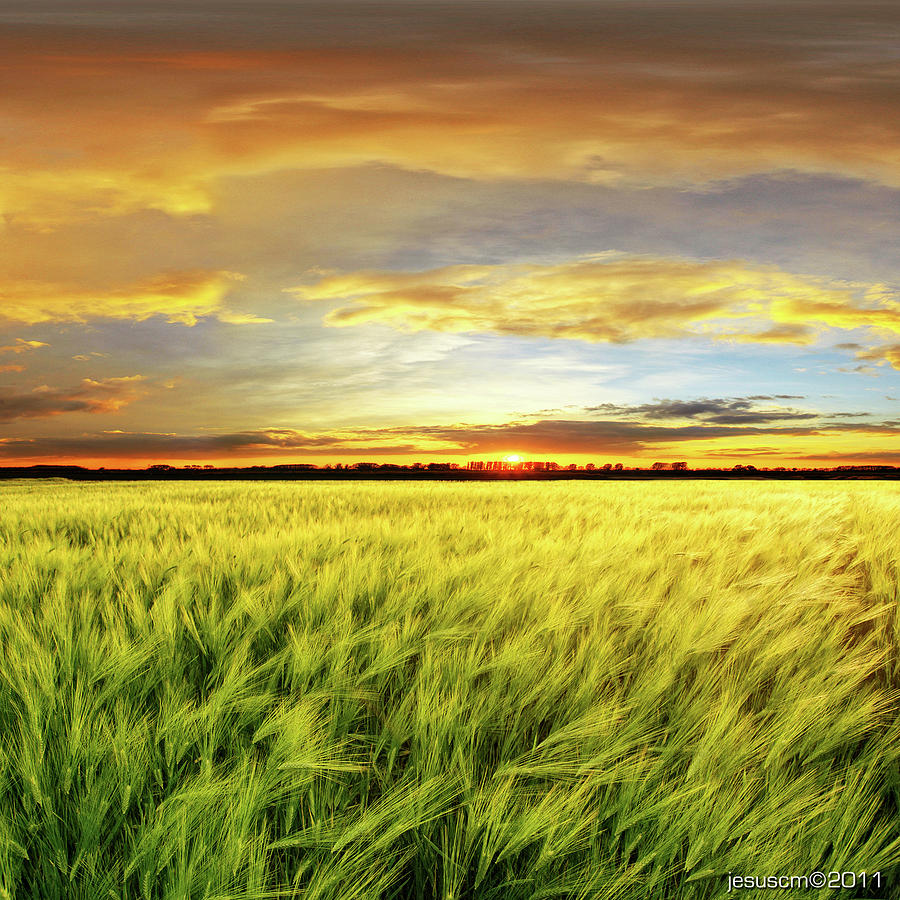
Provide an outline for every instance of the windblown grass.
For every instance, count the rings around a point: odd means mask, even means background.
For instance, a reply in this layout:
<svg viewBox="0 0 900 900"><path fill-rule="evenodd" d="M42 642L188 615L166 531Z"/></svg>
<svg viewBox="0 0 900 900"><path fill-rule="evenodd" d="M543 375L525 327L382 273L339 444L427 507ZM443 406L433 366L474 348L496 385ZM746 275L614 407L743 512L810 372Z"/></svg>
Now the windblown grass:
<svg viewBox="0 0 900 900"><path fill-rule="evenodd" d="M840 896L895 896L900 884L900 743L898 630L900 491L894 484L649 483L420 485L299 484L5 485L0 494L0 898L254 899L497 898L711 898L725 895L727 875L882 870L883 889Z"/></svg>

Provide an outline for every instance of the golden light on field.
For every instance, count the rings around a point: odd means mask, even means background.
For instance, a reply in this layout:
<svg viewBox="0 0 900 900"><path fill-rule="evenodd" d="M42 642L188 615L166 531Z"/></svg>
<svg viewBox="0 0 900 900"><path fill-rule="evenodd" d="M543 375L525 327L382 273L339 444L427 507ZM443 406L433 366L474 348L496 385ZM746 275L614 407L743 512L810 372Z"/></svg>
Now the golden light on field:
<svg viewBox="0 0 900 900"><path fill-rule="evenodd" d="M725 872L807 872L811 858L824 872L896 871L900 833L893 766L900 755L900 671L896 666L898 486L887 482L560 482L550 486L515 477L515 484L273 482L149 483L0 483L0 629L3 645L3 751L1 894L7 898L110 897L130 898L306 896L366 900L397 896L477 898L614 897L618 900L712 900L730 895Z"/></svg>

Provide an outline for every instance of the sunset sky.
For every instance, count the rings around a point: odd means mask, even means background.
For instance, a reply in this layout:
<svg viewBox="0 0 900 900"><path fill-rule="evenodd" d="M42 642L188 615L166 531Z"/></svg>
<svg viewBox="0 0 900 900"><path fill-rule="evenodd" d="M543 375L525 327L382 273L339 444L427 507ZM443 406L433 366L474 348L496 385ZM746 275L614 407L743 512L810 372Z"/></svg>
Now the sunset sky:
<svg viewBox="0 0 900 900"><path fill-rule="evenodd" d="M407 2L108 2L0 0L0 465L454 461L521 455L526 459L647 465L659 459L723 465L900 464L900 4L894 2L603 0Z"/></svg>

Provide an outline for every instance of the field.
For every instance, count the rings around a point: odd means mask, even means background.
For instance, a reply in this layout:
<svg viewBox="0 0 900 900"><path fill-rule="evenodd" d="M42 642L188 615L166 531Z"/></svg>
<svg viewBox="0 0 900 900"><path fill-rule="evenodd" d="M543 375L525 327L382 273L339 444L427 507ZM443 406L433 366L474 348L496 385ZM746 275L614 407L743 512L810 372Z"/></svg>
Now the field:
<svg viewBox="0 0 900 900"><path fill-rule="evenodd" d="M900 617L900 485L874 482L815 483L285 484L52 484L0 483L0 898L170 900L295 897L310 900L598 898L640 900L726 897L731 876L855 873L856 889L793 892L795 896L900 897ZM773 889L743 896L786 896Z"/></svg>

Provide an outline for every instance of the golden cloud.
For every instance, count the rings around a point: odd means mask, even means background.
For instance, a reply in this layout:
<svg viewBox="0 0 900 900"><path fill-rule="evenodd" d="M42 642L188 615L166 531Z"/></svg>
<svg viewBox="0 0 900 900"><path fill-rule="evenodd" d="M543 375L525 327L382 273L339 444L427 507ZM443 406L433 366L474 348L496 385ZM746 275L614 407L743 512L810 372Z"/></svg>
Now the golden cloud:
<svg viewBox="0 0 900 900"><path fill-rule="evenodd" d="M856 353L857 359L872 361L879 365L888 364L894 368L900 370L900 343L889 345L878 346L862 350Z"/></svg>
<svg viewBox="0 0 900 900"><path fill-rule="evenodd" d="M193 271L164 273L135 284L92 290L79 285L23 281L0 285L0 318L30 324L54 321L85 321L92 318L121 318L144 320L153 316L163 316L170 322L193 326L201 316L214 316L225 322L240 324L270 321L223 309L223 301L233 283L242 277L229 271Z"/></svg>
<svg viewBox="0 0 900 900"><path fill-rule="evenodd" d="M155 176L129 171L129 161L110 159L102 167L98 162L90 168L63 167L48 171L34 164L18 169L0 166L0 212L9 223L17 223L36 233L51 233L64 224L81 222L98 216L122 216L142 209L158 210L177 216L206 214L210 212L210 202L202 180L183 168L180 172L164 165Z"/></svg>
<svg viewBox="0 0 900 900"><path fill-rule="evenodd" d="M4 346L0 346L0 353L10 353L19 354L33 350L49 346L47 343L39 341L31 341L18 338L14 344Z"/></svg>
<svg viewBox="0 0 900 900"><path fill-rule="evenodd" d="M327 325L342 327L376 321L405 331L486 332L499 334L622 343L644 338L663 338L702 335L717 339L808 344L825 328L900 330L900 304L886 297L881 286L850 285L789 273L773 267L753 267L741 261L696 261L606 254L552 265L452 266L421 272L363 272L325 277L314 283L288 289L305 301L341 301L323 318Z"/></svg>
<svg viewBox="0 0 900 900"><path fill-rule="evenodd" d="M818 337L816 330L809 325L785 323L772 326L759 331L747 332L726 332L716 335L717 339L734 340L743 343L794 343L800 345L814 344Z"/></svg>

